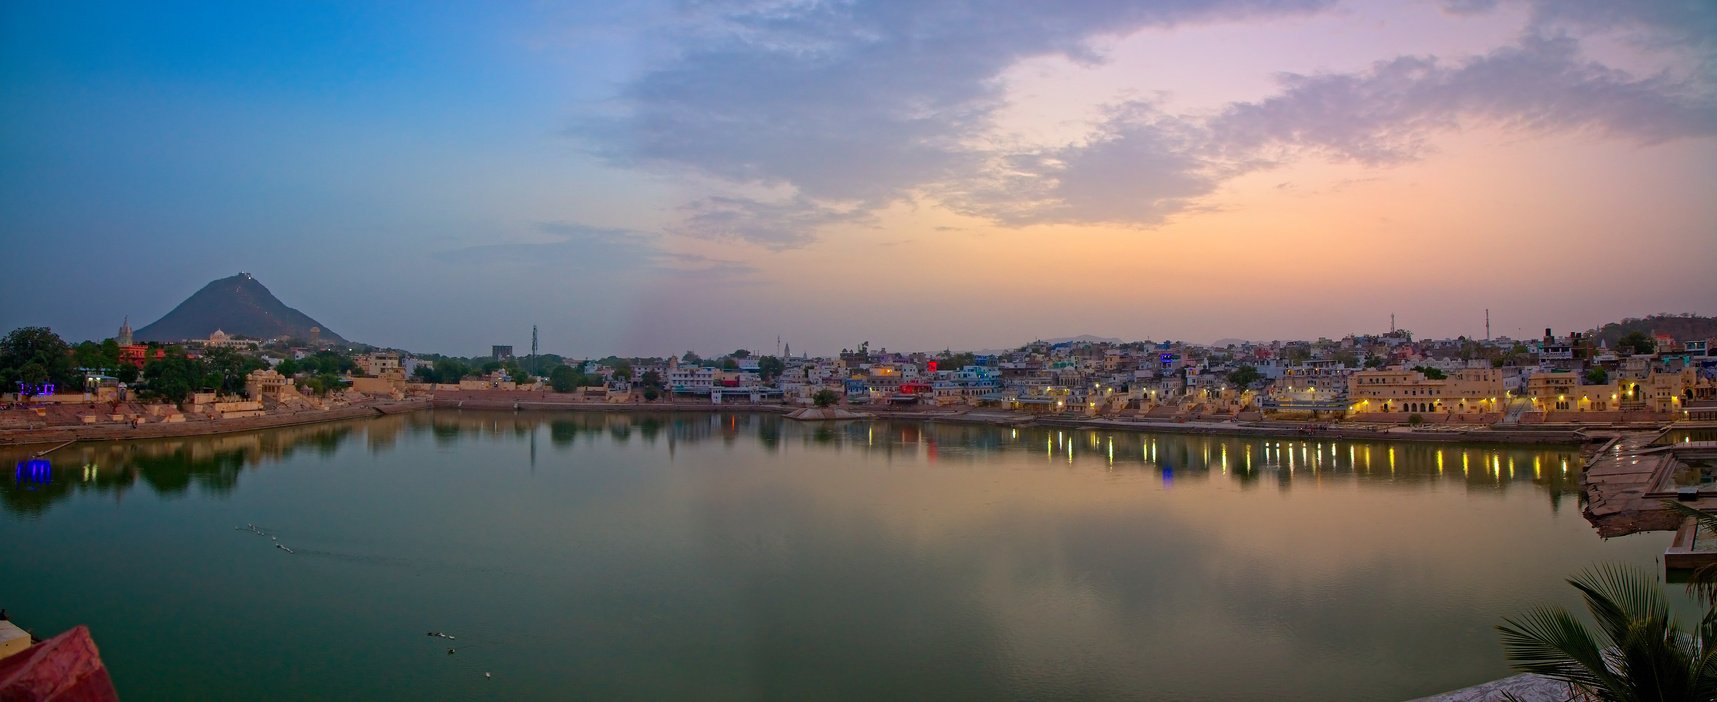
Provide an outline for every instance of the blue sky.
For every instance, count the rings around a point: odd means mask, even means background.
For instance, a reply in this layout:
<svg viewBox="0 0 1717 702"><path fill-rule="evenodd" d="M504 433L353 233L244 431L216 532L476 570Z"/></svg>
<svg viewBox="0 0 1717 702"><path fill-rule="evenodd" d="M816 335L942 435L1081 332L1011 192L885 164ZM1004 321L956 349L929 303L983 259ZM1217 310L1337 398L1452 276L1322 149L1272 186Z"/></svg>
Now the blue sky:
<svg viewBox="0 0 1717 702"><path fill-rule="evenodd" d="M493 343L525 344L535 322L548 350L577 355L772 347L777 336L815 353L869 341L894 348L992 347L1081 332L1135 338L1281 338L1379 330L1392 312L1421 334L1470 334L1488 306L1502 333L1579 326L1654 312L1717 311L1708 270L1717 242L1717 4L1699 2L1218 0L958 3L854 0L605 4L212 3L134 4L7 3L0 19L0 237L18 274L0 279L0 328L44 323L75 339L107 337L126 314L141 327L211 279L247 270L287 302L353 339L426 351L477 354ZM1619 256L1656 275L1616 276L1606 264Z"/></svg>

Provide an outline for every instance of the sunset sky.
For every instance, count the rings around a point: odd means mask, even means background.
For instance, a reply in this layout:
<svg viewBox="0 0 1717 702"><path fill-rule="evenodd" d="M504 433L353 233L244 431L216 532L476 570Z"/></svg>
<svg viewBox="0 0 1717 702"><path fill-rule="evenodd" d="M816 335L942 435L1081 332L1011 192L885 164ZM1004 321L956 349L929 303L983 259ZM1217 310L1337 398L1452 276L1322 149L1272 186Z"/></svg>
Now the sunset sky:
<svg viewBox="0 0 1717 702"><path fill-rule="evenodd" d="M1482 335L1486 307L1497 335L1530 336L1658 312L1717 313L1717 2L1608 0L1339 2L1303 0L705 2L669 3L5 3L0 16L0 237L9 271L0 278L0 329L47 324L72 340L110 337L126 314L140 328L212 279L249 271L283 300L352 340L467 356L502 342L525 348L537 323L544 351L580 356L773 350L777 338L820 355L866 342L893 350L992 348L1085 333L1129 339L1310 338L1387 330L1390 316L1422 336Z"/></svg>

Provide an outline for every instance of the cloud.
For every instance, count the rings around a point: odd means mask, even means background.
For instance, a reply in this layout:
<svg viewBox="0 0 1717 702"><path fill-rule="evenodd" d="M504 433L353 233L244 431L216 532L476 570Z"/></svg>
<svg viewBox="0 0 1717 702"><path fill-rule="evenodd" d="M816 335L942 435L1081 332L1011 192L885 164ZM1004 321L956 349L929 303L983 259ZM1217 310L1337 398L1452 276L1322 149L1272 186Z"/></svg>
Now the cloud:
<svg viewBox="0 0 1717 702"><path fill-rule="evenodd" d="M674 48L670 57L627 84L620 97L621 115L582 120L569 131L610 163L630 167L684 169L734 182L789 186L807 201L857 201L875 209L922 185L966 176L984 160L965 143L987 129L1003 97L997 77L1024 57L1057 54L1088 62L1099 60L1087 43L1095 37L1126 34L1143 28L1307 12L1327 6L1331 0L1154 0L1148 3L1105 0L1053 3L1022 0L975 4L957 0L861 0L853 2L696 2L683 5L679 24L664 36ZM760 238L779 246L805 243L809 234L775 230ZM704 203L727 210L731 203Z"/></svg>
<svg viewBox="0 0 1717 702"><path fill-rule="evenodd" d="M776 250L806 245L829 225L864 221L867 214L904 197L930 196L959 212L1014 226L1042 223L1106 223L1150 227L1191 209L1237 176L1300 159L1319 158L1383 166L1424 158L1441 132L1495 125L1533 133L1587 131L1646 144L1713 135L1717 120L1709 61L1690 72L1636 76L1587 59L1570 31L1626 31L1668 51L1709 48L1717 35L1717 3L1615 3L1596 0L1534 0L1531 26L1518 43L1460 62L1419 55L1392 58L1355 72L1281 75L1276 94L1200 115L1172 115L1148 100L1119 104L1088 137L1062 147L1010 150L983 143L1004 96L999 76L1022 59L1052 54L1097 63L1091 41L1149 28L1308 14L1329 6L1325 0L1207 0L966 3L958 0L714 1L683 4L665 38L661 58L623 87L614 113L578 122L570 131L612 165L689 173L792 193L779 202L711 195L684 205L676 235L741 241ZM1445 11L1464 15L1481 14L1508 0L1444 0Z"/></svg>
<svg viewBox="0 0 1717 702"><path fill-rule="evenodd" d="M986 177L974 179L975 187L948 190L944 199L958 211L1012 225L1052 222L1102 222L1141 226L1159 225L1170 215L1188 208L1192 201L1211 192L1236 169L1209 156L1209 132L1197 123L1164 114L1149 102L1132 102L1117 107L1089 142L1064 148L1003 156Z"/></svg>
<svg viewBox="0 0 1717 702"><path fill-rule="evenodd" d="M1310 149L1338 159L1383 165L1417 158L1426 152L1429 138L1437 132L1483 123L1543 133L1587 129L1645 144L1717 134L1717 100L1693 85L1658 76L1640 78L1582 59L1576 40L1565 37L1528 37L1520 43L1462 63L1452 64L1428 57L1403 57L1377 63L1367 71L1349 74L1285 75L1280 78L1283 91L1265 100L1231 105L1209 124L1216 147L1230 154L1255 155L1281 149Z"/></svg>
<svg viewBox="0 0 1717 702"><path fill-rule="evenodd" d="M498 266L521 266L591 274L671 273L677 278L694 277L708 282L741 281L754 273L756 269L748 264L689 253L668 251L661 235L626 229L595 227L573 222L555 221L538 223L534 229L548 240L479 245L438 252L431 257L440 262L467 265Z"/></svg>
<svg viewBox="0 0 1717 702"><path fill-rule="evenodd" d="M1658 75L1638 77L1583 59L1574 38L1528 36L1521 42L1463 62L1445 62L1432 57L1403 57L1380 62L1361 72L1279 76L1280 92L1262 100L1232 104L1207 118L1167 116L1149 102L1130 103L1113 110L1088 142L1053 150L999 157L975 187L950 192L948 201L962 212L1016 225L1050 222L1113 223L1152 226L1192 207L1232 177L1309 157L1386 166L1424 158L1436 134L1489 124L1538 134L1587 130L1643 144L1717 136L1717 97L1695 82Z"/></svg>
<svg viewBox="0 0 1717 702"><path fill-rule="evenodd" d="M871 215L863 208L841 208L820 204L802 196L776 203L765 202L743 197L713 196L693 202L681 208L685 216L675 233L696 238L744 241L777 250L800 246L812 240L817 230L825 226L838 223L871 221Z"/></svg>

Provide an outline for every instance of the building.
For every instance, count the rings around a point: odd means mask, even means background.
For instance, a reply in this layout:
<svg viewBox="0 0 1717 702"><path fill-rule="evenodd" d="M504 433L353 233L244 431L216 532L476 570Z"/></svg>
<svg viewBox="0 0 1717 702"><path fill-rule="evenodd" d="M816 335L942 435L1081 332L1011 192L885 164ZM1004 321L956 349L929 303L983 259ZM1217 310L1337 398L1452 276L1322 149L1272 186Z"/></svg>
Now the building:
<svg viewBox="0 0 1717 702"><path fill-rule="evenodd" d="M1382 412L1432 413L1485 413L1499 411L1506 399L1502 371L1490 368L1462 368L1445 378L1437 379L1428 378L1422 371L1397 368L1356 371L1348 378L1347 393L1351 411L1360 414ZM1561 374L1572 378L1574 374Z"/></svg>
<svg viewBox="0 0 1717 702"><path fill-rule="evenodd" d="M491 348L491 357L498 361L504 361L514 359L513 347L510 345L493 345Z"/></svg>
<svg viewBox="0 0 1717 702"><path fill-rule="evenodd" d="M142 370L148 361L161 360L166 358L165 350L160 347L151 347L140 344L131 344L129 345L121 345L119 349L119 361Z"/></svg>
<svg viewBox="0 0 1717 702"><path fill-rule="evenodd" d="M288 385L288 381L283 375L272 369L253 370L246 378L246 395L249 399L257 401L265 399L273 399L278 400L281 392Z"/></svg>
<svg viewBox="0 0 1717 702"><path fill-rule="evenodd" d="M354 360L358 370L365 376L378 377L394 372L403 372L399 355L393 352L374 353L357 355Z"/></svg>
<svg viewBox="0 0 1717 702"><path fill-rule="evenodd" d="M220 329L216 329L209 337L201 342L205 349L225 348L238 349L254 349L259 345L257 341L232 337Z"/></svg>
<svg viewBox="0 0 1717 702"><path fill-rule="evenodd" d="M666 377L666 385L670 391L677 393L707 394L715 384L717 374L714 368L698 366L679 366L671 364Z"/></svg>

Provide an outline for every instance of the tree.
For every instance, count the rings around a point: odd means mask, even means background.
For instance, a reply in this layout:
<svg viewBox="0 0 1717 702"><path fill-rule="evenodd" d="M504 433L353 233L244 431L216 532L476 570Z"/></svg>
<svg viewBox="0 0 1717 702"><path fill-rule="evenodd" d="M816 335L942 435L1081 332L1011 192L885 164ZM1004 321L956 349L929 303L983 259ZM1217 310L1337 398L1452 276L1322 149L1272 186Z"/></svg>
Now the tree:
<svg viewBox="0 0 1717 702"><path fill-rule="evenodd" d="M1336 350L1332 355L1332 359L1338 362L1342 367L1349 368L1355 368L1359 367L1360 363L1357 353L1352 350L1346 349Z"/></svg>
<svg viewBox="0 0 1717 702"><path fill-rule="evenodd" d="M445 384L456 384L465 378L474 374L474 369L465 363L455 359L434 363L434 368L438 375L438 382Z"/></svg>
<svg viewBox="0 0 1717 702"><path fill-rule="evenodd" d="M785 365L782 360L774 356L765 355L758 359L759 374L765 382L769 382L779 377L785 370Z"/></svg>
<svg viewBox="0 0 1717 702"><path fill-rule="evenodd" d="M1585 377L1587 384L1596 385L1603 385L1607 383L1608 379L1608 375L1606 370L1600 367L1595 367L1590 369L1586 372Z"/></svg>
<svg viewBox="0 0 1717 702"><path fill-rule="evenodd" d="M1631 355L1654 354L1656 350L1655 342L1649 335L1639 331L1633 331L1622 337L1617 343L1618 350Z"/></svg>
<svg viewBox="0 0 1717 702"><path fill-rule="evenodd" d="M813 401L816 406L820 408L826 408L831 406L839 401L839 396L832 390L825 388L816 392L813 396Z"/></svg>
<svg viewBox="0 0 1717 702"><path fill-rule="evenodd" d="M177 355L149 362L144 369L145 382L141 392L145 395L167 400L175 404L183 402L191 393L204 387L204 371L201 361Z"/></svg>
<svg viewBox="0 0 1717 702"><path fill-rule="evenodd" d="M1417 366L1412 369L1419 372L1430 380L1442 380L1447 378L1446 374L1442 371L1436 368L1427 366Z"/></svg>
<svg viewBox="0 0 1717 702"><path fill-rule="evenodd" d="M737 361L731 357L723 358L720 365L722 369L730 371L736 371L739 367Z"/></svg>
<svg viewBox="0 0 1717 702"><path fill-rule="evenodd" d="M242 354L230 348L216 348L208 351L203 361L206 382L216 391L225 394L240 394L245 388L246 378L251 371L263 368L267 365L259 359Z"/></svg>
<svg viewBox="0 0 1717 702"><path fill-rule="evenodd" d="M0 386L7 390L16 390L18 382L51 383L64 388L81 387L82 376L73 365L73 349L48 327L21 327L7 334L0 342ZM32 364L39 367L41 372L32 371L32 380L27 380L20 375L23 369Z"/></svg>
<svg viewBox="0 0 1717 702"><path fill-rule="evenodd" d="M1244 390L1253 383L1263 378L1262 374L1253 366L1249 364L1242 364L1228 374L1227 380L1237 388Z"/></svg>
<svg viewBox="0 0 1717 702"><path fill-rule="evenodd" d="M751 352L742 348L737 350L728 356L737 359L745 359L751 357Z"/></svg>
<svg viewBox="0 0 1717 702"><path fill-rule="evenodd" d="M582 384L582 374L570 366L561 365L552 370L549 377L550 384L553 390L560 393L572 392Z"/></svg>
<svg viewBox="0 0 1717 702"><path fill-rule="evenodd" d="M1717 624L1717 608L1708 609L1694 631L1684 633L1674 620L1653 576L1635 569L1617 566L1600 566L1568 580L1580 593L1599 631L1594 632L1562 607L1538 607L1517 618L1508 618L1498 627L1507 658L1515 669L1564 681L1596 700L1717 700Z"/></svg>
<svg viewBox="0 0 1717 702"><path fill-rule="evenodd" d="M118 365L116 373L116 378L122 383L130 384L136 382L141 372L133 365L127 363Z"/></svg>
<svg viewBox="0 0 1717 702"><path fill-rule="evenodd" d="M289 358L283 360L275 366L274 370L283 376L290 378L296 376L300 369L298 363L294 360ZM424 368L420 366L421 371Z"/></svg>

